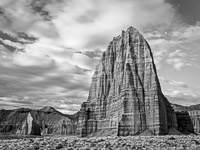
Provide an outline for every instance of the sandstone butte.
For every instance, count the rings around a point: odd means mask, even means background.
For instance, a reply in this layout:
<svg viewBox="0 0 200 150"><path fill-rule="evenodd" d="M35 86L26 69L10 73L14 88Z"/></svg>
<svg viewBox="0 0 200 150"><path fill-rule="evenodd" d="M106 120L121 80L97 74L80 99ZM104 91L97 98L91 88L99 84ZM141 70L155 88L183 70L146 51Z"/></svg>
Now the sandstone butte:
<svg viewBox="0 0 200 150"><path fill-rule="evenodd" d="M157 74L156 68L151 50L149 45L142 35L133 27L129 27L126 31L122 31L121 35L114 38L109 44L106 51L104 52L100 61L96 68L95 72L93 76L88 98L87 101L82 104L80 111L80 115L77 129L77 133L83 137L93 134L109 135L109 134L122 136L143 134L162 135L167 134L170 129L176 130L178 127L176 115L171 105L164 95L163 95Z"/></svg>

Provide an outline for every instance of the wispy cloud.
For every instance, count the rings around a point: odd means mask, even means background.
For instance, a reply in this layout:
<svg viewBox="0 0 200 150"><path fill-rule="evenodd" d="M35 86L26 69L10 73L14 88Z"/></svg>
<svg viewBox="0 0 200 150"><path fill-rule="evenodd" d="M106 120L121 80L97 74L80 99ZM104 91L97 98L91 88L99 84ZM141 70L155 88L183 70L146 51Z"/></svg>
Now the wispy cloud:
<svg viewBox="0 0 200 150"><path fill-rule="evenodd" d="M177 70L179 70L185 65L182 59L180 58L169 58L171 59L167 59L167 63L172 64L170 65L174 65L172 66Z"/></svg>
<svg viewBox="0 0 200 150"><path fill-rule="evenodd" d="M160 78L159 76L159 79L169 84L176 86L180 86L185 88L189 88L188 87L187 83L173 80L167 79L166 78L161 76Z"/></svg>
<svg viewBox="0 0 200 150"><path fill-rule="evenodd" d="M197 42L200 38L198 34L200 27L198 24L192 26L192 25L189 26L184 24L180 22L174 25L171 30L157 31L150 33L145 33L145 35L151 46L153 51L156 64L158 69L162 68L162 66L166 63L174 67L174 69L178 70L178 71L182 69L184 67L190 65L188 66L198 67L196 62L198 61L194 60L194 56L198 56L198 58L200 54L198 53L197 48L198 50L200 45L199 42Z"/></svg>

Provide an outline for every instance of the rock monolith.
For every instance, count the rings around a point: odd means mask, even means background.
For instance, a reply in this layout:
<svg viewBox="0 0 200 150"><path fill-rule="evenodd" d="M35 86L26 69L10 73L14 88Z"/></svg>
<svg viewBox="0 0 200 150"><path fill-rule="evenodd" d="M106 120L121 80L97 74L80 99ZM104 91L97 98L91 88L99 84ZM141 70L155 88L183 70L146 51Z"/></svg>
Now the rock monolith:
<svg viewBox="0 0 200 150"><path fill-rule="evenodd" d="M82 137L98 133L117 135L121 136L132 135L138 135L144 133L151 133L154 135L160 135L167 134L170 128L177 128L177 123L176 116L173 109L168 101L162 93L154 62L153 55L149 45L142 35L133 27L129 27L126 31L122 31L121 35L114 38L109 44L106 51L104 52L100 61L96 68L95 72L93 76L88 98L87 102L84 102L81 107L77 131Z"/></svg>

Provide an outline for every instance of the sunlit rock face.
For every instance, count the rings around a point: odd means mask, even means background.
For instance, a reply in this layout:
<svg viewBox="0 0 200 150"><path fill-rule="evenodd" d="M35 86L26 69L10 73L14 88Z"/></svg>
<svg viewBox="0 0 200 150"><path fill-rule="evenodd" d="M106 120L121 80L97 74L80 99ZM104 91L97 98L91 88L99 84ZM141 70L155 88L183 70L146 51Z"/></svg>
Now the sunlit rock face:
<svg viewBox="0 0 200 150"><path fill-rule="evenodd" d="M150 48L147 42L141 34L137 30L130 26L126 31L122 31L121 35L113 39L109 44L106 51L103 54L99 64L97 66L92 81L87 102L83 103L81 108L77 132L82 136L86 136L92 133L99 132L106 130L116 135L137 135L147 130L155 135L166 134L168 133L168 129L172 127L177 128L176 116L170 104L162 93L159 81L157 75L152 53Z"/></svg>

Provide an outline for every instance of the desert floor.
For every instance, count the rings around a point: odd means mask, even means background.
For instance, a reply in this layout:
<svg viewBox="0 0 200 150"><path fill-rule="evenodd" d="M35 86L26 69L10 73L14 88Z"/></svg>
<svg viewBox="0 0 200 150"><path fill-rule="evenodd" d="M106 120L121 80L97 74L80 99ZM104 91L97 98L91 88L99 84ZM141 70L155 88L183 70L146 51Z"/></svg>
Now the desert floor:
<svg viewBox="0 0 200 150"><path fill-rule="evenodd" d="M200 150L200 136L198 135L190 135L186 136L138 136L116 137L107 137L89 138L67 137L63 136L57 137L35 137L12 139L0 139L0 150L52 150L56 149L69 150Z"/></svg>

